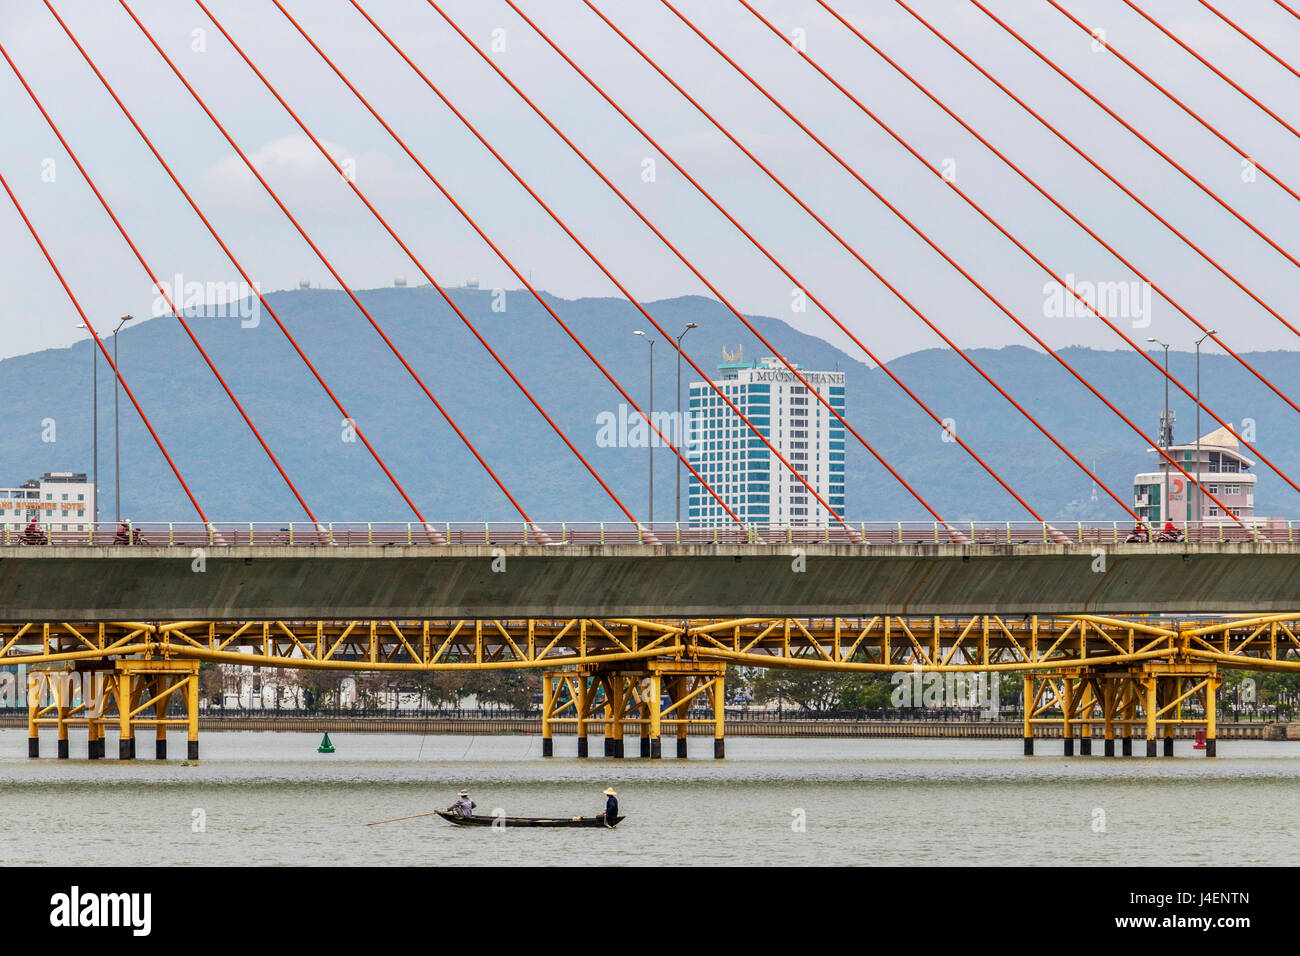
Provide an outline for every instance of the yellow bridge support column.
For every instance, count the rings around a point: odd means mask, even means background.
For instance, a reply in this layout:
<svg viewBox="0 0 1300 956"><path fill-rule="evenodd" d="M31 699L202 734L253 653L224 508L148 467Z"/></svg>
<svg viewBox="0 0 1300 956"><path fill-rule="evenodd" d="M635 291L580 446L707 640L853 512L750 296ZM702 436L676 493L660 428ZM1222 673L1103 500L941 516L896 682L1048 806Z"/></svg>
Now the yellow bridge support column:
<svg viewBox="0 0 1300 956"><path fill-rule="evenodd" d="M721 670L716 677L711 681L710 694L712 700L714 724L714 759L725 759L725 670Z"/></svg>
<svg viewBox="0 0 1300 956"><path fill-rule="evenodd" d="M1142 685L1144 693L1144 706L1146 725L1146 757L1151 758L1157 757L1157 724L1158 702L1158 679L1155 674L1147 673L1142 679Z"/></svg>
<svg viewBox="0 0 1300 956"><path fill-rule="evenodd" d="M51 675L53 679L53 690L56 698L57 728L57 759L69 759L70 753L68 730L68 718L72 688L70 675L64 672Z"/></svg>
<svg viewBox="0 0 1300 956"><path fill-rule="evenodd" d="M1221 679L1216 672L1210 679L1204 694L1204 706L1206 717L1206 758L1213 758L1217 756L1217 715L1216 698Z"/></svg>
<svg viewBox="0 0 1300 956"><path fill-rule="evenodd" d="M555 679L551 673L543 673L542 678L542 758L553 758L553 732L551 719L553 706Z"/></svg>
<svg viewBox="0 0 1300 956"><path fill-rule="evenodd" d="M1104 722L1104 757L1115 757L1115 720L1119 688L1117 680L1106 680L1101 683L1102 691L1102 707Z"/></svg>
<svg viewBox="0 0 1300 956"><path fill-rule="evenodd" d="M1090 756L1092 745L1092 724L1089 719L1092 715L1096 703L1091 682L1081 678L1079 691L1080 697L1080 729L1079 752L1081 756Z"/></svg>
<svg viewBox="0 0 1300 956"><path fill-rule="evenodd" d="M1133 739L1137 713L1137 704L1139 684L1130 678L1122 686L1125 696L1123 710L1124 722L1121 755L1130 758L1133 754Z"/></svg>
<svg viewBox="0 0 1300 956"><path fill-rule="evenodd" d="M154 706L156 723L155 738L155 759L160 760L167 760L167 727L166 721L167 703L166 690L167 678L160 675L153 679Z"/></svg>
<svg viewBox="0 0 1300 956"><path fill-rule="evenodd" d="M1073 733L1073 719L1075 711L1075 675L1065 671L1061 676L1064 700L1062 701L1063 715L1063 727L1062 731L1064 756L1073 756L1075 751L1075 743Z"/></svg>
<svg viewBox="0 0 1300 956"><path fill-rule="evenodd" d="M1034 679L1027 673L1023 678L1023 729L1024 755L1032 756L1034 752L1034 732L1032 717L1035 702Z"/></svg>
<svg viewBox="0 0 1300 956"><path fill-rule="evenodd" d="M635 710L639 723L639 756L643 759L651 759L651 728L652 720L649 700L652 682L652 678L648 676L638 680L634 686L635 690Z"/></svg>
<svg viewBox="0 0 1300 956"><path fill-rule="evenodd" d="M39 703L42 686L42 674L38 671L33 671L28 673L28 683L27 694L29 715L28 758L39 758L39 727L37 720L39 709Z"/></svg>
<svg viewBox="0 0 1300 956"><path fill-rule="evenodd" d="M661 742L662 718L662 677L657 673L652 673L649 682L649 698L647 702L649 707L649 724L648 728L649 754L650 759L661 759L662 755Z"/></svg>
<svg viewBox="0 0 1300 956"><path fill-rule="evenodd" d="M1174 744L1175 722L1181 715L1181 703L1173 703L1178 696L1180 682L1175 678L1163 681L1164 691L1161 709L1173 707L1175 711L1166 715L1166 722L1164 726L1164 745L1163 756L1168 757L1174 757Z"/></svg>
<svg viewBox="0 0 1300 956"><path fill-rule="evenodd" d="M131 718L134 699L132 673L128 670L119 670L114 676L116 688L115 694L119 715L119 760L134 760L135 754L134 727Z"/></svg>
<svg viewBox="0 0 1300 956"><path fill-rule="evenodd" d="M588 678L586 673L578 674L575 681L577 689L577 749L579 758L588 758L587 720L590 706L589 700L592 695L588 686Z"/></svg>
<svg viewBox="0 0 1300 956"><path fill-rule="evenodd" d="M91 760L104 758L104 718L106 687L106 682L102 671L96 670L88 674L91 681L93 701L87 702L87 757Z"/></svg>
<svg viewBox="0 0 1300 956"><path fill-rule="evenodd" d="M187 759L191 761L197 761L199 757L198 717L199 713L199 678L197 668L188 679L187 696Z"/></svg>
<svg viewBox="0 0 1300 956"><path fill-rule="evenodd" d="M685 714L674 711L675 716L679 718L676 724L677 739L676 746L676 757L680 759L688 759L688 746L687 739L688 725L685 720ZM673 689L671 696L671 701L674 706L686 697L688 684L688 679L684 677L676 677L671 682Z"/></svg>

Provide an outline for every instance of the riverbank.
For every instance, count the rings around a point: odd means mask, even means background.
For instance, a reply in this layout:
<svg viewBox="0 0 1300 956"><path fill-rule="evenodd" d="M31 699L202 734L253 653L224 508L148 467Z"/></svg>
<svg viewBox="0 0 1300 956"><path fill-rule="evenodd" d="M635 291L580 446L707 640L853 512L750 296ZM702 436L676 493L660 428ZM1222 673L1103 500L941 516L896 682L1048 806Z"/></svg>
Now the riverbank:
<svg viewBox="0 0 1300 956"><path fill-rule="evenodd" d="M540 718L500 717L480 717L302 716L202 715L199 721L200 733L225 731L348 732L436 735L541 735ZM774 720L727 719L724 732L730 737L903 738L1009 739L1022 737L1023 725L1019 719L962 721L789 719ZM1218 739L1300 740L1300 722L1219 722ZM1058 739L1062 733L1059 725L1042 725L1034 731L1038 739ZM27 727L25 715L1 715L0 727ZM688 728L689 737L712 737L714 729L706 725L693 725ZM1194 727L1178 727L1175 734L1176 739L1192 739L1196 732ZM1100 739L1104 730L1100 722L1092 724L1093 738ZM572 724L557 729L557 737L572 736ZM591 728L593 737L600 737L599 725ZM638 737L634 729L629 729L628 737Z"/></svg>

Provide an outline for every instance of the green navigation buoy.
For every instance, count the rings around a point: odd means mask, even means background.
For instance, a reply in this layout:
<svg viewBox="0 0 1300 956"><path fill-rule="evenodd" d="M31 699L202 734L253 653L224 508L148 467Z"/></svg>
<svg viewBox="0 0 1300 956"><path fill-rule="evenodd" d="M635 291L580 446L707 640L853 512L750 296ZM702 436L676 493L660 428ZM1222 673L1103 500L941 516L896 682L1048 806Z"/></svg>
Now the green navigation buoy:
<svg viewBox="0 0 1300 956"><path fill-rule="evenodd" d="M331 754L335 752L335 749L330 740L327 731L324 735L320 745L318 748L318 753L327 754Z"/></svg>

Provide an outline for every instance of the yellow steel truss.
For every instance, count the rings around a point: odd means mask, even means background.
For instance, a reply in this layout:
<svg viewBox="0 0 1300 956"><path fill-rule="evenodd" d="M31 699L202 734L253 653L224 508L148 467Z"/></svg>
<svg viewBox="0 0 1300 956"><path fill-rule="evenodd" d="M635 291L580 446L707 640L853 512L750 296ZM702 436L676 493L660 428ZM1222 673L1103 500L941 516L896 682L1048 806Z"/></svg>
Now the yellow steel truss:
<svg viewBox="0 0 1300 956"><path fill-rule="evenodd" d="M881 615L859 618L755 618L720 620L556 619L371 620L116 622L0 622L0 663L50 664L127 658L194 660L275 667L357 670L432 670L534 668L673 660L710 661L764 667L889 672L917 666L926 671L1022 671L1131 664L1145 660L1193 660L1249 669L1300 671L1300 612L1199 622L1077 615L1055 617L980 615L948 617Z"/></svg>
<svg viewBox="0 0 1300 956"><path fill-rule="evenodd" d="M1035 727L1059 723L1070 754L1077 734L1083 754L1090 751L1094 728L1100 725L1108 754L1119 732L1128 753L1135 727L1143 729L1151 755L1161 732L1169 753L1175 726L1192 722L1206 727L1208 753L1214 753L1214 693L1221 668L1300 671L1300 613L1180 620L1137 617L1000 615L751 618L721 620L553 619L172 621L168 622L0 622L0 664L25 664L34 683L30 696L29 733L34 754L40 726L57 726L60 756L66 755L68 728L86 726L93 755L102 756L107 704L116 709L121 755L133 756L136 727L154 726L162 755L167 726L187 725L191 756L197 756L197 671L200 661L282 668L360 671L427 671L520 668L542 672L544 748L549 751L555 728L575 729L584 757L589 727L602 729L611 754L620 751L627 728L639 730L644 756L657 756L662 732L676 733L681 754L691 722L713 722L718 755L722 750L725 665L865 672L1021 672L1025 686L1025 752L1032 752ZM58 674L96 674L104 685L95 702L68 698ZM177 695L186 700L186 718L167 718L166 702ZM691 703L708 703L709 717L689 717ZM1189 717L1184 710L1194 700L1200 709Z"/></svg>

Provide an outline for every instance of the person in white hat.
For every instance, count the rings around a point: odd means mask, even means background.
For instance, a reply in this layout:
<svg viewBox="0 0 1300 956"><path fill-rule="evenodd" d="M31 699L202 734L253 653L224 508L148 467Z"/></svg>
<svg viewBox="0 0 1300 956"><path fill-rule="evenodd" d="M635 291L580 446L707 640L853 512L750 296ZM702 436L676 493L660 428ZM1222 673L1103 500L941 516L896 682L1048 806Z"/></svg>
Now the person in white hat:
<svg viewBox="0 0 1300 956"><path fill-rule="evenodd" d="M605 811L603 817L608 825L613 825L608 821L616 821L619 814L619 809L616 792L612 787L608 787L602 792L607 798Z"/></svg>
<svg viewBox="0 0 1300 956"><path fill-rule="evenodd" d="M459 792L457 800L449 809L463 818L469 819L473 814L476 804L471 800L467 789L463 789Z"/></svg>

